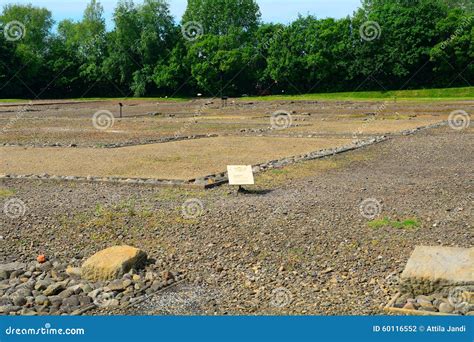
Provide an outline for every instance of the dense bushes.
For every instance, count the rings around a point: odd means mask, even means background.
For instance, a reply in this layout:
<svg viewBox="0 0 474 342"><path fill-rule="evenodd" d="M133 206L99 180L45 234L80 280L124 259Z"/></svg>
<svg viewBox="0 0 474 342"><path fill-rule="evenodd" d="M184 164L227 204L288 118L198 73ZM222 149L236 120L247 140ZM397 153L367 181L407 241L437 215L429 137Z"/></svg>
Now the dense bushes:
<svg viewBox="0 0 474 342"><path fill-rule="evenodd" d="M352 91L366 89L399 89L429 87L467 86L474 80L474 22L471 0L364 0L360 8L350 17L339 19L319 19L313 16L300 17L288 25L262 23L258 6L254 0L191 0L179 26L171 15L165 0L145 0L140 6L130 1L119 1L114 13L114 30L107 32L102 7L96 0L91 0L80 23L63 19L53 31L52 15L47 9L20 5L5 5L0 16L4 34L0 34L0 97L82 97L105 96L186 96L201 93L208 96L252 94L299 93L330 91Z"/></svg>

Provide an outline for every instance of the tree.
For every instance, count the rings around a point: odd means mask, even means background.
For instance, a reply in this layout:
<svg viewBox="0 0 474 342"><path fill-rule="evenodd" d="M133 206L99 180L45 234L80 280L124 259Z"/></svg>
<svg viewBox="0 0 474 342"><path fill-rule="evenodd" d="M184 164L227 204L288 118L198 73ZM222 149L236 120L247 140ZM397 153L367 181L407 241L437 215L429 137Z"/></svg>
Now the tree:
<svg viewBox="0 0 474 342"><path fill-rule="evenodd" d="M200 91L212 96L227 95L239 95L244 92L253 91L256 81L255 65L256 63L256 52L255 47L249 44L241 44L239 33L218 36L220 35L206 35L196 43L189 47L187 62L191 67L191 73Z"/></svg>
<svg viewBox="0 0 474 342"><path fill-rule="evenodd" d="M439 35L436 29L436 23L447 15L447 7L442 1L432 0L365 0L353 19L353 28L354 62L350 72L352 77L360 85L376 89L390 89L409 86L414 87L424 83L429 83L430 78L429 51L439 40ZM376 38L372 40L364 39L364 33L369 34L376 33Z"/></svg>
<svg viewBox="0 0 474 342"><path fill-rule="evenodd" d="M474 66L472 62L474 59L474 18L472 14L465 11L461 8L454 8L449 11L448 16L437 22L436 28L441 37L440 41L430 50L431 61L434 65L433 69L436 84L443 86L450 85L470 85L465 81L474 79ZM462 73L463 77L456 77ZM453 75L447 79L446 75Z"/></svg>
<svg viewBox="0 0 474 342"><path fill-rule="evenodd" d="M237 28L245 32L255 32L258 28L261 16L259 7L255 0L188 0L188 5L182 20L183 24L190 22L196 22L202 25L206 34L223 35L230 33L233 29Z"/></svg>
<svg viewBox="0 0 474 342"><path fill-rule="evenodd" d="M10 72L15 76L15 80L9 85L16 88L15 93L20 89L24 96L33 97L42 92L51 76L48 71L44 67L46 54L53 22L51 12L44 8L33 7L32 5L5 5L0 16L0 22L4 30L4 37L9 37L5 43L7 49L11 49L12 53L19 63L11 66Z"/></svg>
<svg viewBox="0 0 474 342"><path fill-rule="evenodd" d="M137 7L132 1L120 1L114 13L115 30L110 34L109 55L105 63L105 72L112 75L112 81L126 93L130 90L137 96L143 96L154 84L154 70L157 65L168 59L176 40L177 31L167 3L163 0L145 0L144 4Z"/></svg>
<svg viewBox="0 0 474 342"><path fill-rule="evenodd" d="M273 40L269 50L268 65L269 73L282 89L290 93L320 90L341 90L348 76L347 71L350 60L349 51L350 47L350 19L337 20L328 18L320 20L312 16L306 17L300 17L284 30L277 39ZM285 40L285 44L280 43Z"/></svg>

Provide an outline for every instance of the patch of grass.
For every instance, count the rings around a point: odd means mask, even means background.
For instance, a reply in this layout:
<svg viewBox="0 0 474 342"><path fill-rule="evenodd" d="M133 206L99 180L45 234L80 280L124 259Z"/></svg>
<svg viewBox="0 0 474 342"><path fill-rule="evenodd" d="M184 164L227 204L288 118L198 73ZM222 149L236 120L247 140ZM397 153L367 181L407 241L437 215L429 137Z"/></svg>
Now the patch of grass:
<svg viewBox="0 0 474 342"><path fill-rule="evenodd" d="M385 116L376 117L376 120L408 120L410 117L406 115L383 115Z"/></svg>
<svg viewBox="0 0 474 342"><path fill-rule="evenodd" d="M369 152L365 151L364 153L358 153L342 154L335 157L300 162L286 166L282 169L273 169L256 175L256 184L255 189L259 190L278 187L286 184L291 181L299 180L307 178L329 170L334 170L346 167L353 162L364 161L370 160L372 157ZM254 190L250 186L249 190Z"/></svg>
<svg viewBox="0 0 474 342"><path fill-rule="evenodd" d="M327 93L296 95L281 95L261 97L248 97L247 100L258 101L291 100L350 100L354 101L361 100L387 100L391 101L395 100L410 101L451 100L471 100L474 96L474 87L464 87L460 88L450 88L430 89L410 90L388 91L376 91L354 92Z"/></svg>
<svg viewBox="0 0 474 342"><path fill-rule="evenodd" d="M46 101L55 101L53 100L62 101L115 101L124 102L136 100L164 101L177 102L181 102L190 100L192 98L180 97L169 98L157 97L136 97L122 98L92 97L90 98L78 98L56 99L39 99ZM0 99L0 103L11 103L16 102L21 103L30 101L30 99Z"/></svg>
<svg viewBox="0 0 474 342"><path fill-rule="evenodd" d="M389 227L397 229L412 229L420 227L420 222L415 218L406 219L402 221L396 220L392 220L386 217L382 218L384 219L380 219L374 220L368 223L369 228L377 229L385 227Z"/></svg>
<svg viewBox="0 0 474 342"><path fill-rule="evenodd" d="M388 218L382 218L384 219L380 219L374 220L368 223L368 226L371 228L378 229L384 227L389 226L391 222Z"/></svg>
<svg viewBox="0 0 474 342"><path fill-rule="evenodd" d="M17 102L26 102L29 100L21 99L0 99L0 103L8 103L12 102L10 103Z"/></svg>
<svg viewBox="0 0 474 342"><path fill-rule="evenodd" d="M277 175L281 175L288 174L289 172L288 170L282 169L274 169L270 171L272 174Z"/></svg>
<svg viewBox="0 0 474 342"><path fill-rule="evenodd" d="M16 192L15 190L9 189L0 189L0 198L6 198L11 196L15 194Z"/></svg>
<svg viewBox="0 0 474 342"><path fill-rule="evenodd" d="M202 189L189 189L177 187L170 187L168 188L161 188L158 194L155 195L156 200L165 202L169 202L179 200L183 200L186 198L194 198L203 199L209 196L209 191Z"/></svg>
<svg viewBox="0 0 474 342"><path fill-rule="evenodd" d="M362 100L383 100L420 101L428 101L437 100L441 101L450 100L471 100L474 96L474 87L460 87L458 88L449 88L427 89L390 91L373 91L351 92L325 93L294 95L255 96L242 98L246 100L255 101L295 100L349 100L353 101ZM178 102L189 101L193 97L176 97L172 98L154 97L142 97L118 98L94 97L92 98L77 98L63 99L61 100L86 101L118 101L122 102L138 100L163 101ZM27 99L0 99L0 103L17 102L27 102Z"/></svg>

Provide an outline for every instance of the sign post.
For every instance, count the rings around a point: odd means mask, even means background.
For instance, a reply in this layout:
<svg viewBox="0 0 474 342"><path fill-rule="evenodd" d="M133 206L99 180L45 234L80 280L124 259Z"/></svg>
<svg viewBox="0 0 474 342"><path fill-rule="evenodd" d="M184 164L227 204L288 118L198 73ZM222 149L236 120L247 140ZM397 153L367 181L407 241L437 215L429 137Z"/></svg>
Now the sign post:
<svg viewBox="0 0 474 342"><path fill-rule="evenodd" d="M231 185L238 185L239 187L238 192L246 192L242 185L251 185L255 184L254 179L253 171L251 165L229 165L227 167L229 183Z"/></svg>

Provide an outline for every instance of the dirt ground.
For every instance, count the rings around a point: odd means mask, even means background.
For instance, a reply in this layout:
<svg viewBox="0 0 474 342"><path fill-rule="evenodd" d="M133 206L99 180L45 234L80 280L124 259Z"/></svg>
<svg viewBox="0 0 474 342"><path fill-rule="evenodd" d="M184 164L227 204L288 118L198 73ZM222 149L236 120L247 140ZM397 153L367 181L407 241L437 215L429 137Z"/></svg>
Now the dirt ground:
<svg viewBox="0 0 474 342"><path fill-rule="evenodd" d="M144 249L160 268L183 274L186 280L168 292L153 296L143 303L127 308L97 310L89 314L194 314L361 315L382 314L381 308L394 294L393 280L401 272L415 245L435 245L469 247L474 245L473 212L474 128L455 130L447 126L425 130L409 136L399 135L400 130L445 120L453 109L473 113L474 102L431 103L335 102L248 102L241 100L221 110L217 102L206 106L206 115L191 114L205 104L205 99L193 102L166 103L130 101L125 108L127 118L116 121L112 129L125 133L100 132L92 127L91 115L101 108L115 109L115 104L97 103L40 106L12 121L18 114L12 105L0 105L0 126L9 125L0 136L2 142L20 146L1 148L12 151L6 158L51 166L63 157L76 165L100 165L99 159L110 160L103 153L115 153L120 160L130 158L131 170L138 170L137 160L151 152L164 163L173 163L172 156L180 156L183 146L190 147L184 152L204 160L202 168L210 168L215 160L223 163L245 150L254 153L248 158L269 159L282 151L296 152L376 133L394 133L385 142L324 159L303 162L257 174L255 186L247 187L248 193L238 194L235 188L226 185L210 190L154 187L134 184L82 183L25 179L0 179L0 204L15 199L24 203L24 215L14 219L3 214L0 223L0 263L32 260L39 254L46 254L50 260L77 266L98 250L117 244L127 244ZM160 144L142 145L138 143L161 136L212 132L219 137ZM270 116L277 108L292 112L293 126L285 130L270 130ZM360 210L364 200L375 200L381 205L375 218L366 218ZM417 223L411 227L373 226L372 221L384 219L400 222L407 220ZM202 204L202 211L195 216L182 215L189 199ZM112 149L100 148L103 143L131 142L137 146ZM37 147L47 143L78 144L70 148ZM204 151L220 151L221 159L211 159ZM194 171L190 165L176 168L176 174ZM275 295L283 292L286 301L275 306ZM146 115L148 111L160 111L159 116ZM91 151L89 155L78 156L79 151ZM172 143L179 147L179 152L171 150ZM234 142L226 147L218 142ZM169 153L161 154L160 149L169 149ZM150 149L142 155L135 151ZM190 119L199 123L186 125ZM119 167L125 171L127 163Z"/></svg>
<svg viewBox="0 0 474 342"><path fill-rule="evenodd" d="M351 139L263 137L216 137L211 138L182 141L108 149L80 148L48 148L0 147L0 155L2 159L1 173L26 175L31 174L44 174L64 176L98 176L102 177L111 176L131 178L175 179L188 180L225 171L227 165L252 165L271 160L298 155L327 148L343 146L350 143Z"/></svg>
<svg viewBox="0 0 474 342"><path fill-rule="evenodd" d="M3 129L0 135L0 143L33 144L31 145L54 144L100 147L105 144L123 142L139 144L148 140L172 136L185 136L201 134L236 135L299 135L307 133L325 135L342 135L350 137L355 134L368 135L388 133L416 127L447 119L449 113L460 108L472 109L472 102L438 102L434 105L429 103L382 101L378 102L296 101L273 101L251 102L240 99L229 102L228 107L222 108L219 100L200 100L173 102L166 101L127 100L123 109L123 119L119 118L118 101L85 102L65 104L49 104L42 102L34 102L30 105L5 103L0 105L0 125ZM286 111L292 115L292 126L284 130L271 130L270 116L277 111ZM92 119L94 114L104 110L112 113L115 118L113 125L107 130L98 130L93 126Z"/></svg>
<svg viewBox="0 0 474 342"><path fill-rule="evenodd" d="M244 99L232 100L224 108L218 100L201 99L188 101L168 101L130 100L124 101L123 117L119 118L118 101L34 101L30 103L0 103L0 144L8 145L0 149L2 159L0 174L44 174L64 176L97 176L136 177L185 180L225 171L227 164L254 164L337 146L347 142L370 136L392 134L446 120L450 112L459 108L472 109L474 105L470 101L429 103L385 101L381 102L295 101L268 101L252 102ZM162 139L187 138L196 135L211 135L215 138L193 141L189 140L145 146L141 144L158 142ZM282 122L283 128L272 120L272 114L286 112L290 119ZM96 113L105 113L105 121L101 122L93 119ZM127 147L111 150L95 150L91 148L118 147ZM274 137L294 138L285 140Z"/></svg>
<svg viewBox="0 0 474 342"><path fill-rule="evenodd" d="M58 183L27 180L2 180L0 184L5 199L13 197L24 200L27 213L20 219L6 219L1 221L0 261L29 260L40 252L54 259L70 261L77 264L96 251L115 244L129 244L142 248L166 267L186 273L186 285L194 294L191 310L188 301L179 301L173 306L158 295L133 309L96 312L102 314L122 313L145 314L177 313L182 314L381 314L380 305L386 303L391 296L390 277L400 273L415 245L437 245L471 247L474 243L473 218L473 155L473 129L460 132L445 127L422 132L413 136L400 136L381 144L327 159L304 162L258 175L252 194L238 195L228 186L206 191L170 189L126 185ZM360 203L366 198L376 198L382 205L380 216L395 220L414 219L420 226L404 229L389 227L372 228L360 213ZM183 203L190 198L200 199L205 207L202 215L193 219L183 219L181 212ZM290 294L291 302L283 307L271 306L273 290L282 288ZM171 298L180 297L179 287Z"/></svg>

